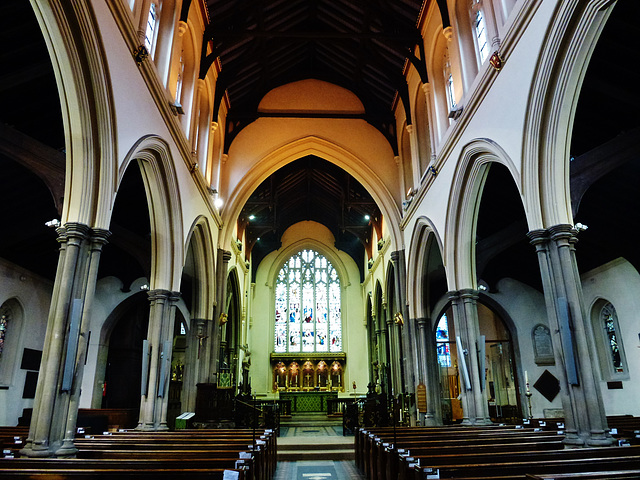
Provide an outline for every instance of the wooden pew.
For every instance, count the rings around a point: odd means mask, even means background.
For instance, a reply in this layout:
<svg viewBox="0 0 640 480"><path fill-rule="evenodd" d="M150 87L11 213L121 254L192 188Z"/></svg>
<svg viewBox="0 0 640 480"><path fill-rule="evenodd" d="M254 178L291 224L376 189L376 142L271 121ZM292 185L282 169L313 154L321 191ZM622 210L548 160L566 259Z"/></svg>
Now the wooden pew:
<svg viewBox="0 0 640 480"><path fill-rule="evenodd" d="M563 450L554 455L546 455L544 451L535 456L530 456L527 461L521 459L499 462L493 454L482 462L458 463L451 461L424 466L414 467L412 480L422 479L426 478L428 471L437 469L441 479L477 478L496 477L526 478L526 474L540 475L553 472L560 473L572 473L616 470L618 471L640 469L640 456L624 454L627 448L611 447L618 450L621 455L617 456L607 455L599 449L569 449ZM593 454L599 456L571 458L567 457L567 452L580 452L584 450L594 450ZM463 462L465 458L460 458L456 462Z"/></svg>

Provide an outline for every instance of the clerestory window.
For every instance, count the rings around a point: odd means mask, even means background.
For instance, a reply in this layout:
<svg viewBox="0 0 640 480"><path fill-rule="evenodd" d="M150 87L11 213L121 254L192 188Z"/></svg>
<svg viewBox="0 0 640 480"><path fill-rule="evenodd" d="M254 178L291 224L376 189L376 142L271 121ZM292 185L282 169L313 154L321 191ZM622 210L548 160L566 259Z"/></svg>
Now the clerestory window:
<svg viewBox="0 0 640 480"><path fill-rule="evenodd" d="M151 56L153 51L152 48L154 45L156 33L158 22L158 5L152 1L149 8L145 33L145 40L144 45Z"/></svg>
<svg viewBox="0 0 640 480"><path fill-rule="evenodd" d="M488 58L489 54L490 45L489 45L485 15L480 2L476 0L474 0L472 8L472 20L477 50L480 59L480 63L484 63L487 58Z"/></svg>

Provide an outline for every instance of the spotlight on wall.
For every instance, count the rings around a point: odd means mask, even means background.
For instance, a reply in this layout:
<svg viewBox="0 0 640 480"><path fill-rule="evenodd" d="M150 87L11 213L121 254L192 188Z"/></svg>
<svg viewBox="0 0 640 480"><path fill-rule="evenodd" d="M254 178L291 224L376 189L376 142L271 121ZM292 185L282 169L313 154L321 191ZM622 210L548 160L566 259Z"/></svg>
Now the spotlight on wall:
<svg viewBox="0 0 640 480"><path fill-rule="evenodd" d="M256 218L255 215L251 214L252 215L249 215L248 219L250 220L254 220Z"/></svg>
<svg viewBox="0 0 640 480"><path fill-rule="evenodd" d="M448 117L450 119L455 120L459 118L463 111L463 107L459 107L450 111Z"/></svg>
<svg viewBox="0 0 640 480"><path fill-rule="evenodd" d="M585 231L588 229L588 226L581 223L576 223L574 227L576 231L580 232Z"/></svg>
<svg viewBox="0 0 640 480"><path fill-rule="evenodd" d="M169 104L172 111L174 115L182 115L185 113L183 108L181 104L178 102L174 102L176 103L171 103Z"/></svg>
<svg viewBox="0 0 640 480"><path fill-rule="evenodd" d="M140 286L140 290L143 291L147 291L149 290L149 286L148 284L144 284Z"/></svg>
<svg viewBox="0 0 640 480"><path fill-rule="evenodd" d="M365 216L364 214L364 219L367 221L371 220L370 219L370 215L366 214Z"/></svg>
<svg viewBox="0 0 640 480"><path fill-rule="evenodd" d="M219 209L221 208L223 204L223 200L220 198L216 198L214 201L214 206Z"/></svg>
<svg viewBox="0 0 640 480"><path fill-rule="evenodd" d="M45 223L45 226L52 228L56 228L60 226L61 222L57 219L53 219Z"/></svg>

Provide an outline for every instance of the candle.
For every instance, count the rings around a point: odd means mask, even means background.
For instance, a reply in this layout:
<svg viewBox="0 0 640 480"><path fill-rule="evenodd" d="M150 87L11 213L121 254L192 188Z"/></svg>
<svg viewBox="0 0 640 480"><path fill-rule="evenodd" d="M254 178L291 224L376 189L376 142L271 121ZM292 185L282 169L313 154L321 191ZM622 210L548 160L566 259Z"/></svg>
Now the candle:
<svg viewBox="0 0 640 480"><path fill-rule="evenodd" d="M525 382L528 386L529 382L528 377L528 372L526 371L524 372L525 376Z"/></svg>

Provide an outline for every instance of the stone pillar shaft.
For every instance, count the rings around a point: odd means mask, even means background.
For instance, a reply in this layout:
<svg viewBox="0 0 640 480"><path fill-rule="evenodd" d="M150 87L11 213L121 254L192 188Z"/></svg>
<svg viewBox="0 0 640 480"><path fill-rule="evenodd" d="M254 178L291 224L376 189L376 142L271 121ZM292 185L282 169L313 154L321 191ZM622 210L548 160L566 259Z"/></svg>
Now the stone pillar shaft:
<svg viewBox="0 0 640 480"><path fill-rule="evenodd" d="M110 232L103 230L93 230L91 238L91 245L89 255L87 280L84 295L85 300L83 307L82 320L78 338L69 340L79 342L75 362L75 372L72 385L64 438L62 447L56 452L56 456L73 455L77 452L74 442L81 391L81 387L87 350L90 321L90 315L98 274L99 262L103 246L107 243Z"/></svg>
<svg viewBox="0 0 640 480"><path fill-rule="evenodd" d="M604 446L612 444L613 439L606 433L607 425L603 402L595 374L598 368L592 354L595 350L590 333L590 325L583 307L582 288L578 272L575 254L576 232L571 225L557 225L548 229L529 232L530 241L535 246L539 262L548 316L561 390L561 396L565 419L565 443L572 445Z"/></svg>
<svg viewBox="0 0 640 480"><path fill-rule="evenodd" d="M216 275L217 288L216 295L217 302L214 316L212 324L211 361L209 375L209 383L216 383L219 363L221 332L219 321L220 315L225 312L225 304L227 284L227 277L228 265L231 258L231 252L219 248Z"/></svg>
<svg viewBox="0 0 640 480"><path fill-rule="evenodd" d="M86 334L89 308L94 295L100 249L105 242L109 232L100 230L92 231L87 225L70 222L58 229L58 241L61 247L49 314L42 359L33 410L33 415L28 438L21 454L31 457L43 457L55 455L66 456L73 455L76 450L72 440L74 432L83 370L78 365L86 350ZM62 377L66 374L67 382Z"/></svg>
<svg viewBox="0 0 640 480"><path fill-rule="evenodd" d="M170 373L170 367L163 370L162 364L168 362L170 366L172 348L165 349L166 344L172 345L175 314L175 303L179 297L179 293L166 290L157 289L149 292L150 312L147 340L150 347L148 381L145 394L141 396L141 402L139 422L136 428L140 430L167 430L166 419Z"/></svg>
<svg viewBox="0 0 640 480"><path fill-rule="evenodd" d="M467 289L456 292L450 292L449 297L452 303L453 317L456 336L460 338L464 351L457 350L458 364L461 380L461 396L463 411L463 424L469 424L478 425L491 423L488 410L488 401L486 389L481 389L481 382L480 375L485 373L479 371L478 352L477 343L479 339L479 329L477 305L478 296L476 290ZM463 356L466 364L469 381L469 385L466 384L462 363Z"/></svg>

